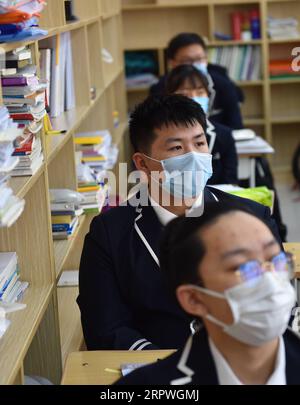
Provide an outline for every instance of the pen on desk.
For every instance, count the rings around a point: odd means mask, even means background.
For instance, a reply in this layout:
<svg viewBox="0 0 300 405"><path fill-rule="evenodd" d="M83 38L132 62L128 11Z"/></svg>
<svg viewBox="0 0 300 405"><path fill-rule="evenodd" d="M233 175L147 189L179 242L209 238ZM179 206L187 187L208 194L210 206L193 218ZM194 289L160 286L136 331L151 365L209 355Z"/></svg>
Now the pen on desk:
<svg viewBox="0 0 300 405"><path fill-rule="evenodd" d="M121 374L121 370L119 369L115 369L107 368L103 371L110 373L119 374Z"/></svg>
<svg viewBox="0 0 300 405"><path fill-rule="evenodd" d="M49 135L59 135L67 133L67 130L58 131L52 130L46 132L48 136Z"/></svg>

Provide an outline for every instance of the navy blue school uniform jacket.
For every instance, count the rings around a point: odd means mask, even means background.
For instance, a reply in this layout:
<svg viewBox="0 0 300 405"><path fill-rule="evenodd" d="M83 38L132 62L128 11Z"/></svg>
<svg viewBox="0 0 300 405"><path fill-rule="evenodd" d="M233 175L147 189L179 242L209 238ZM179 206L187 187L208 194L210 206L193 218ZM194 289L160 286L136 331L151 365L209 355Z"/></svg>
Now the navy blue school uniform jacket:
<svg viewBox="0 0 300 405"><path fill-rule="evenodd" d="M210 118L216 122L234 129L241 129L244 127L239 103L243 101L243 95L240 89L232 82L227 74L226 70L220 70L217 65L210 64L208 65L209 81L212 80L210 87L210 91L214 93ZM158 95L165 94L165 88L167 75L160 77L159 82L151 87L150 92L151 95Z"/></svg>
<svg viewBox="0 0 300 405"><path fill-rule="evenodd" d="M159 266L159 245L163 227L150 203L148 206L120 206L96 217L92 222L90 230L85 239L80 267L79 282L79 296L77 301L80 308L83 331L85 340L88 350L132 350L155 349L177 349L183 345L190 333L190 323L192 319L186 315L169 292ZM219 190L206 187L204 194L204 210L207 203L215 201L238 201L246 205L268 223L279 240L276 224L270 216L270 212L268 208L251 201L227 194Z"/></svg>
<svg viewBox="0 0 300 405"><path fill-rule="evenodd" d="M213 174L208 183L209 185L224 184L238 184L238 159L235 142L230 128L214 122L208 119L207 137L209 146L209 151L213 157L212 163L213 165Z"/></svg>
<svg viewBox="0 0 300 405"><path fill-rule="evenodd" d="M209 345L208 338L206 331L203 327L198 333L188 339L188 341L184 348L178 351L167 358L151 365L136 370L117 382L116 385L219 385L216 367L213 358ZM300 385L300 375L299 371L300 365L300 342L299 335L288 329L283 337L285 346L286 358L286 381L287 385Z"/></svg>

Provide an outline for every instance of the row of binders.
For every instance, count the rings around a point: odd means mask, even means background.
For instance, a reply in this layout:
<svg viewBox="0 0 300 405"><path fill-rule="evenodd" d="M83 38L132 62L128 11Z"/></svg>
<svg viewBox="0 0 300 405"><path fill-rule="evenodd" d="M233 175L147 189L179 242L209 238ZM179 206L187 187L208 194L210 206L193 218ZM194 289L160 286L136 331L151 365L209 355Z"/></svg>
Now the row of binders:
<svg viewBox="0 0 300 405"><path fill-rule="evenodd" d="M0 0L0 42L13 42L22 41L28 39L33 39L47 34L47 31L40 29L38 26L40 14L43 10L47 2L43 0Z"/></svg>
<svg viewBox="0 0 300 405"><path fill-rule="evenodd" d="M64 112L75 108L75 93L72 52L71 37L70 31L53 37L51 47L43 49L40 49L40 62L41 78L47 85L46 91L47 103L50 109L50 116L54 118L59 116Z"/></svg>
<svg viewBox="0 0 300 405"><path fill-rule="evenodd" d="M260 46L246 45L248 46L239 46L217 47L209 50L209 61L214 64L222 65L228 69L228 73L231 79L237 81L254 81L262 79L262 58Z"/></svg>

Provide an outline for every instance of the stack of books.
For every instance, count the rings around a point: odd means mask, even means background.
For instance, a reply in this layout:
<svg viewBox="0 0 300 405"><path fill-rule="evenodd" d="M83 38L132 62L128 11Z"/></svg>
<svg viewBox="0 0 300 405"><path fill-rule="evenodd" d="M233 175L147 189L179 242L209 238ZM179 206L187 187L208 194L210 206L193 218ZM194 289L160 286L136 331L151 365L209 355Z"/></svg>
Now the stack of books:
<svg viewBox="0 0 300 405"><path fill-rule="evenodd" d="M300 77L300 71L298 72L297 72L293 70L291 60L273 60L269 62L269 68L270 78L274 80L295 77Z"/></svg>
<svg viewBox="0 0 300 405"><path fill-rule="evenodd" d="M77 202L68 196L68 192L66 192L65 195L60 198L54 199L52 197L51 206L52 232L54 240L65 240L70 239L75 232L79 224L79 218L84 212L79 202ZM79 200L82 201L81 195Z"/></svg>
<svg viewBox="0 0 300 405"><path fill-rule="evenodd" d="M17 302L21 300L23 296L25 291L28 287L29 283L20 281L20 270L19 270L17 254L14 251L9 253L0 253L0 301L10 304Z"/></svg>
<svg viewBox="0 0 300 405"><path fill-rule="evenodd" d="M209 59L210 63L222 65L228 69L228 73L231 79L235 81L254 81L262 79L262 65L261 46L256 46L248 45L246 46L231 46L211 48L209 51Z"/></svg>
<svg viewBox="0 0 300 405"><path fill-rule="evenodd" d="M79 133L75 135L75 139L76 151L82 153L82 163L87 165L93 170L97 173L112 169L116 163L118 158L118 149L116 145L112 144L112 138L110 133L107 129L103 131L99 131Z"/></svg>
<svg viewBox="0 0 300 405"><path fill-rule="evenodd" d="M267 21L268 27L268 34L271 39L275 39L279 40L284 39L291 39L300 38L300 33L298 28L299 24L297 19L293 17L287 18L275 18L269 17Z"/></svg>
<svg viewBox="0 0 300 405"><path fill-rule="evenodd" d="M31 50L27 47L22 47L6 54L6 68L2 70L2 77L1 77L3 97L4 102L8 109L11 118L17 123L19 128L23 129L23 136L19 139L14 155L19 157L19 163L12 173L12 176L29 176L35 174L43 162L43 157L41 143L37 135L43 126L43 119L46 114L45 95L46 85L39 80L36 73L36 66L32 64L32 59Z"/></svg>
<svg viewBox="0 0 300 405"><path fill-rule="evenodd" d="M38 28L39 15L43 10L46 4L45 0L0 0L0 42L14 42L26 40L27 38L33 39L47 34L47 31Z"/></svg>
<svg viewBox="0 0 300 405"><path fill-rule="evenodd" d="M79 185L78 192L80 192L84 198L84 201L81 205L83 209L85 214L98 214L101 212L106 200L107 196L107 192L108 190L107 185L103 184L98 184L96 181L91 183L85 183L87 184L80 183Z"/></svg>
<svg viewBox="0 0 300 405"><path fill-rule="evenodd" d="M105 198L105 194L107 189L105 185L105 171L101 172L103 173L96 172L87 165L82 163L82 152L76 152L76 165L78 188L78 192L82 195L84 199L81 205L84 210L85 214L98 214L101 212L104 202Z"/></svg>
<svg viewBox="0 0 300 405"><path fill-rule="evenodd" d="M19 217L24 210L25 202L14 196L13 191L9 186L9 179L11 173L17 165L19 161L18 157L12 157L12 153L14 152L14 145L19 136L22 134L22 130L18 129L17 125L10 119L8 111L5 106L1 106L0 109L0 227L10 227Z"/></svg>

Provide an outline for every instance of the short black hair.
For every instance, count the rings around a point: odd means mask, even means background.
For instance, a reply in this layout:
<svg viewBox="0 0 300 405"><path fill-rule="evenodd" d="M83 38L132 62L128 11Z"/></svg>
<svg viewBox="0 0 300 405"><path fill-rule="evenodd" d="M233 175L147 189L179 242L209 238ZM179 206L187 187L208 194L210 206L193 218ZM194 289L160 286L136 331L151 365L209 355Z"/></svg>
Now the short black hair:
<svg viewBox="0 0 300 405"><path fill-rule="evenodd" d="M203 38L197 34L195 33L180 33L171 40L168 45L166 53L168 60L175 59L177 52L181 49L191 45L195 45L195 44L199 45L205 50L207 50L207 46Z"/></svg>
<svg viewBox="0 0 300 405"><path fill-rule="evenodd" d="M180 285L188 284L203 285L198 269L206 253L205 246L201 238L201 231L217 222L220 217L229 214L236 212L245 212L261 220L272 231L267 223L257 216L248 206L235 202L225 202L220 203L214 202L205 205L205 210L202 216L196 217L179 217L170 222L167 226L163 234L160 246L160 267L165 279L173 295Z"/></svg>
<svg viewBox="0 0 300 405"><path fill-rule="evenodd" d="M198 103L182 95L157 95L150 96L143 102L136 107L131 116L129 126L130 139L135 152L145 152L149 153L150 148L156 137L155 130L170 126L170 125L191 127L199 123L202 127L205 133L207 128L206 115Z"/></svg>
<svg viewBox="0 0 300 405"><path fill-rule="evenodd" d="M209 95L210 93L209 89L209 85L207 77L194 66L192 65L180 65L175 68L167 75L166 84L166 93L171 94L175 93L186 81L189 81L193 88L196 88L200 82L203 86Z"/></svg>

